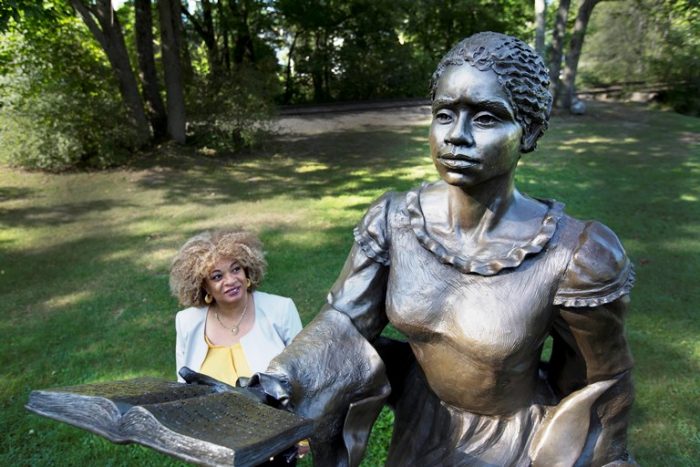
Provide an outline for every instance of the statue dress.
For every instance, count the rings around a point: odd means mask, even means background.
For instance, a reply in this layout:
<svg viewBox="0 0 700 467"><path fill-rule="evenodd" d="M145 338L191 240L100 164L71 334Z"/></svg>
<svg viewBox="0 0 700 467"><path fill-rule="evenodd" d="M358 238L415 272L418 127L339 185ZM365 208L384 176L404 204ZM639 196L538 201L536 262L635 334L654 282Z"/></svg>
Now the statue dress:
<svg viewBox="0 0 700 467"><path fill-rule="evenodd" d="M385 401L395 410L395 427L386 465L552 465L556 459L564 465L624 465L628 460L626 441L627 416L632 402L631 370L632 362L624 334L623 318L634 277L633 269L615 233L598 222L583 222L563 214L563 204L542 199L545 209L537 231L521 241L475 251L460 251L427 220L422 203L425 189L441 192L443 181L403 193L387 193L373 204L354 231L355 243L321 313L271 365L266 373L255 376L256 382L286 402L296 413L316 420L316 435L311 439L317 465L358 465L370 427ZM411 349L372 347L388 322L405 336ZM540 362L546 337L554 338L549 362Z"/></svg>
<svg viewBox="0 0 700 467"><path fill-rule="evenodd" d="M298 414L315 420L311 445L317 465L359 465L371 425L385 402L396 414L387 465L449 466L462 465L519 466L625 465L632 462L626 451L627 418L633 397L631 375L632 360L624 334L624 316L634 278L632 267L614 232L597 222L581 222L564 214L561 203L524 197L515 187L515 173L522 154L529 153L548 126L552 100L548 73L541 58L523 41L501 34L483 31L459 42L440 60L431 82L432 120L429 133L431 156L441 180L404 193L388 193L373 204L355 230L355 243L321 313L252 383ZM390 342L379 336L388 322L405 336L407 343ZM551 356L542 363L543 347L551 335Z"/></svg>

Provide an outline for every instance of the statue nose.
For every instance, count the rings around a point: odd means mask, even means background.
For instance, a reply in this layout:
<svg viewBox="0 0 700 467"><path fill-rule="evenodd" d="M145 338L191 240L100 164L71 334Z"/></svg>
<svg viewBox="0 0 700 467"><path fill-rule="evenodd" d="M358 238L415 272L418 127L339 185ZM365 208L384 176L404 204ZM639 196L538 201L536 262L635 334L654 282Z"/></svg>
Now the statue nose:
<svg viewBox="0 0 700 467"><path fill-rule="evenodd" d="M457 146L470 146L474 145L474 141L470 125L465 115L460 115L452 129L447 133L445 140L448 143Z"/></svg>

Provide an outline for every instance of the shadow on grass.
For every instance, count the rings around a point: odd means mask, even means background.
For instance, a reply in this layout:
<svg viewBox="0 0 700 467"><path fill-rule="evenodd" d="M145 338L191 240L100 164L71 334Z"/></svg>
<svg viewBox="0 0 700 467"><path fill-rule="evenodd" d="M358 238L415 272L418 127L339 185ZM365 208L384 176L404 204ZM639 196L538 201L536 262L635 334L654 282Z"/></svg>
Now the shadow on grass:
<svg viewBox="0 0 700 467"><path fill-rule="evenodd" d="M0 202L16 200L29 197L34 191L26 188L12 187L0 187Z"/></svg>
<svg viewBox="0 0 700 467"><path fill-rule="evenodd" d="M105 199L57 204L53 204L49 206L30 206L7 209L0 209L0 225L12 227L56 226L64 224L81 222L84 216L96 213L102 213L115 208L136 208L137 205L110 199Z"/></svg>
<svg viewBox="0 0 700 467"><path fill-rule="evenodd" d="M409 176L414 168L425 165L429 158L425 128L416 128L407 133L384 131L349 131L310 136L306 138L280 138L267 144L265 149L252 155L229 158L178 157L173 166L168 158L158 159L159 170L138 182L143 189L165 189L167 202L208 204L212 202L247 201L278 196L283 196L295 199L345 195L349 192L360 194L382 190L408 189L415 177Z"/></svg>

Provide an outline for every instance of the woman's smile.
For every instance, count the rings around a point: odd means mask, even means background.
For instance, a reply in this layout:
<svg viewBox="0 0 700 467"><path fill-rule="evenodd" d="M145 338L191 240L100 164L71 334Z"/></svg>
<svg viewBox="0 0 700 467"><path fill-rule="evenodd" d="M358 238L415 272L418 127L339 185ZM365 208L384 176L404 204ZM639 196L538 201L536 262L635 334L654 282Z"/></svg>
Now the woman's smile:
<svg viewBox="0 0 700 467"><path fill-rule="evenodd" d="M244 268L235 260L228 258L223 258L215 263L209 275L205 281L207 291L217 303L234 303L241 300L247 289L246 281L247 277Z"/></svg>
<svg viewBox="0 0 700 467"><path fill-rule="evenodd" d="M241 287L239 286L235 287L233 287L226 290L225 291L224 293L228 296L232 297L237 295L240 293Z"/></svg>

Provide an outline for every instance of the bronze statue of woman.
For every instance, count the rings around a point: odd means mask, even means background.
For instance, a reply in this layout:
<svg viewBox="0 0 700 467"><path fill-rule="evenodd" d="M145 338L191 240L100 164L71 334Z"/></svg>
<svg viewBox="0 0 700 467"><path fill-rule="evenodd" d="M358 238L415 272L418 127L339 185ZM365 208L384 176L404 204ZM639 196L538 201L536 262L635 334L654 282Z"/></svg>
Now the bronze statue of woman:
<svg viewBox="0 0 700 467"><path fill-rule="evenodd" d="M616 235L602 223L580 221L565 214L561 202L527 197L515 188L514 176L521 154L531 152L547 127L551 106L548 73L541 59L521 40L488 31L470 37L457 44L441 61L432 79L431 155L441 179L404 193L388 193L373 203L354 231L355 243L321 313L264 372L252 380L297 413L316 420L316 434L310 442L318 465L358 465L368 432L382 405L388 401L395 412L395 429L388 456L387 465L625 465L633 462L626 451L627 416L634 397L630 375L632 360L624 333L624 316L634 278L632 267ZM389 322L406 337L407 346L388 345L378 337ZM550 359L542 362L542 348L549 335L554 340Z"/></svg>

